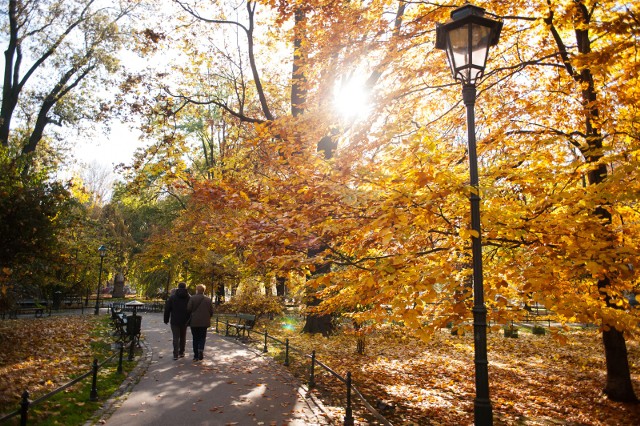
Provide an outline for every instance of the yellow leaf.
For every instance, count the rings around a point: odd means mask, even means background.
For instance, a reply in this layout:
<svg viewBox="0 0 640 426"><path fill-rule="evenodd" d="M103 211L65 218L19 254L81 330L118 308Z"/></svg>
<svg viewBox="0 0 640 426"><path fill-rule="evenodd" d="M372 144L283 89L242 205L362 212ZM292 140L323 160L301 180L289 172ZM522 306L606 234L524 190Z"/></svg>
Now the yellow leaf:
<svg viewBox="0 0 640 426"><path fill-rule="evenodd" d="M479 232L475 230L467 229L460 229L459 234L461 238L466 239L473 237L479 238L480 236Z"/></svg>

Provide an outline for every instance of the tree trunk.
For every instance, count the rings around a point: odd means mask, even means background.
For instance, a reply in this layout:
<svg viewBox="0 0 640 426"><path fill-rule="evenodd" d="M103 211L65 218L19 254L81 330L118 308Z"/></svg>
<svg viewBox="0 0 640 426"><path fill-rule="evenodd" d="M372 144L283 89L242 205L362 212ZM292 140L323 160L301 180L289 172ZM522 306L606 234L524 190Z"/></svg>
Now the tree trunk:
<svg viewBox="0 0 640 426"><path fill-rule="evenodd" d="M114 298L123 298L125 297L124 290L124 286L125 280L124 275L120 272L119 272L115 275L114 282L114 286L112 296Z"/></svg>
<svg viewBox="0 0 640 426"><path fill-rule="evenodd" d="M2 91L3 95L1 103L0 114L0 141L3 147L8 147L9 137L13 114L18 102L18 96L20 92L19 75L13 75L19 71L22 58L22 54L19 48L19 42L18 31L19 27L17 13L18 3L14 0L10 0L8 14L9 18L10 28L9 42L6 52L5 50L4 82Z"/></svg>
<svg viewBox="0 0 640 426"><path fill-rule="evenodd" d="M286 290L286 278L284 277L276 277L276 292L277 296L284 297L285 297L287 293Z"/></svg>
<svg viewBox="0 0 640 426"><path fill-rule="evenodd" d="M291 99L291 112L293 117L298 117L304 113L304 104L306 100L306 78L304 72L304 64L306 60L302 45L303 40L306 36L305 13L301 7L295 8L294 43L293 65L292 74Z"/></svg>
<svg viewBox="0 0 640 426"><path fill-rule="evenodd" d="M357 345L356 350L359 355L364 355L366 350L366 336L364 335L359 335L357 338Z"/></svg>
<svg viewBox="0 0 640 426"><path fill-rule="evenodd" d="M620 402L638 402L630 378L630 372L628 363L627 350L623 333L613 328L603 332L602 335L606 358L607 377L604 392L610 400Z"/></svg>
<svg viewBox="0 0 640 426"><path fill-rule="evenodd" d="M291 97L291 111L293 117L300 117L304 112L304 106L306 99L306 77L304 71L304 65L306 61L306 55L303 49L303 39L306 38L305 13L301 7L297 7L295 11L294 44ZM331 334L334 329L332 321L332 316L329 314L320 315L314 314L307 314L302 333L321 333L325 337ZM330 264L326 263L321 265L316 265L315 275L324 273L330 271ZM307 256L312 257L324 251L325 247L309 248ZM317 306L321 301L314 296L310 295L310 301L307 306Z"/></svg>
<svg viewBox="0 0 640 426"><path fill-rule="evenodd" d="M332 314L324 314L320 315L316 314L308 314L305 320L305 324L302 331L304 333L312 333L310 334L321 333L325 338L332 334L335 329L332 319ZM308 306L318 306L321 300L314 297L312 302L308 303Z"/></svg>
<svg viewBox="0 0 640 426"><path fill-rule="evenodd" d="M324 314L320 315L311 313L313 314L307 314L305 324L302 331L304 333L322 333L323 336L327 337L332 334L335 328L333 323L331 314ZM329 262L320 262L316 264L316 269L313 275L319 275L327 273L330 271L331 265ZM312 258L323 252L327 247L323 245L319 247L308 249L308 257ZM307 306L318 306L321 302L321 300L313 295L309 295L308 298Z"/></svg>
<svg viewBox="0 0 640 426"><path fill-rule="evenodd" d="M595 80L590 68L586 67L580 70L574 69L565 53L564 57L566 69L581 86L582 90L581 95L585 113L585 125L586 145L580 148L585 160L591 167L587 175L589 186L600 185L605 182L608 176L607 165L599 163L603 156L603 137L598 126L600 112L597 101L597 94ZM607 375L604 391L611 400L624 402L637 401L633 388L629 369L626 345L623 333L610 326L609 330L603 331L603 341L605 352ZM575 32L578 51L582 54L591 54L591 42L588 29L590 25L591 15L585 3L581 2L576 2L577 17L578 21ZM611 214L606 205L596 207L593 212L594 216L601 220L604 227L613 223ZM611 285L610 276L598 280L598 289L604 294L607 307L617 309L618 307L611 303L608 291ZM610 245L615 244L615 236L611 234L604 237ZM566 52L566 46L562 46L561 52ZM603 327L609 326L603 322Z"/></svg>
<svg viewBox="0 0 640 426"><path fill-rule="evenodd" d="M215 296L214 304L217 306L225 302L225 287L223 282L221 282L214 286Z"/></svg>
<svg viewBox="0 0 640 426"><path fill-rule="evenodd" d="M327 337L333 333L334 329L332 320L332 316L329 314L318 315L314 314L308 314L306 318L305 324L302 331L304 333L312 333L310 334L321 333L325 337ZM320 302L318 299L316 305Z"/></svg>

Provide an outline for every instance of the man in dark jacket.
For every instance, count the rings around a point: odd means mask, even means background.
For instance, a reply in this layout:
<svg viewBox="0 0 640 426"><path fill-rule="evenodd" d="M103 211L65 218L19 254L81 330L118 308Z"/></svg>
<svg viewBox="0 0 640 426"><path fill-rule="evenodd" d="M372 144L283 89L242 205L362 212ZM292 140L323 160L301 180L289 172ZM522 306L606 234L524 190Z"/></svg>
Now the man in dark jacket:
<svg viewBox="0 0 640 426"><path fill-rule="evenodd" d="M186 288L186 282L180 282L176 291L166 301L164 313L164 323L168 324L170 319L173 341L173 359L176 360L180 357L184 357L185 352L186 340L187 322L189 315L187 309L187 305L190 299L190 296Z"/></svg>

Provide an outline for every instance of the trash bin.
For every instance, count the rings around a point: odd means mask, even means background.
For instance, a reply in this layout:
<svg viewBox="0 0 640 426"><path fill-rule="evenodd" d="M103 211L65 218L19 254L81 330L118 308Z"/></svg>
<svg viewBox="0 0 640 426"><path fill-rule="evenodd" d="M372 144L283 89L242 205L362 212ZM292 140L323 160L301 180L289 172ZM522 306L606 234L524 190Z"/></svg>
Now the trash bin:
<svg viewBox="0 0 640 426"><path fill-rule="evenodd" d="M141 330L141 323L142 317L137 315L127 316L126 328L126 332L127 336L132 337L139 337Z"/></svg>
<svg viewBox="0 0 640 426"><path fill-rule="evenodd" d="M59 310L62 300L62 292L60 291L55 291L53 294L53 309L55 310Z"/></svg>

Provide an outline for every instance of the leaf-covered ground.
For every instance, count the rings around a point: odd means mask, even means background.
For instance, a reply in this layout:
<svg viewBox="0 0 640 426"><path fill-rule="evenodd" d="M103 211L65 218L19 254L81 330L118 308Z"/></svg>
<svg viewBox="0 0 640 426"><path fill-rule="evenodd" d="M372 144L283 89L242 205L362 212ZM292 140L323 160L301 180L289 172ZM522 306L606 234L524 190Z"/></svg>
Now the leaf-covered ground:
<svg viewBox="0 0 640 426"><path fill-rule="evenodd" d="M394 424L441 425L464 425L473 423L473 399L475 394L473 338L469 332L464 336L452 336L449 330L441 330L428 345L415 339L388 333L367 336L365 356L356 354L356 336L340 335L329 338L304 336L287 324L276 332L282 339L289 338L291 345L309 354L315 348L317 358L343 376L351 370L354 383L372 405L377 405L383 415ZM567 332L568 342L562 345L548 335L537 336L522 330L518 339L503 338L502 333L492 332L488 337L490 393L496 424L546 425L551 424L582 425L640 425L640 405L616 403L607 400L602 391L605 379L605 362L600 335L594 328ZM318 391L329 405L344 406L336 397L345 393L343 384L317 367ZM629 358L636 394L640 396L640 349L637 341L628 341ZM294 354L291 366L308 378L308 361ZM363 424L373 421L361 420Z"/></svg>
<svg viewBox="0 0 640 426"><path fill-rule="evenodd" d="M301 335L298 328L283 323L276 334L281 338L289 338L292 346L308 354L315 349L318 359L342 375L351 370L356 387L395 425L463 425L472 423L474 390L473 343L471 335L453 336L445 329L428 344L392 333L371 335L366 338L366 355L357 355L355 335L339 335L329 338ZM640 405L609 402L601 392L605 377L605 362L599 332L591 329L571 331L567 345L560 344L549 336L537 336L521 331L519 339L507 339L497 332L489 334L489 367L491 399L497 424L547 425L552 424L583 425L640 425ZM0 321L0 412L4 413L15 410L21 393L26 387L36 397L56 388L89 367L92 359L90 345L94 317L73 316ZM320 368L316 368L317 391L325 400L328 406L343 407L344 385ZM640 396L640 348L637 341L628 341L629 358L636 392ZM308 361L292 350L291 368L308 378ZM359 419L359 424L374 423L366 419ZM366 412L360 407L356 407L358 416Z"/></svg>
<svg viewBox="0 0 640 426"><path fill-rule="evenodd" d="M86 372L91 367L92 353L90 346L92 341L91 332L94 327L95 318L91 316L76 316L54 317L8 320L0 320L0 413L7 413L17 409L22 392L28 388L32 398L40 396L68 382L70 378Z"/></svg>

